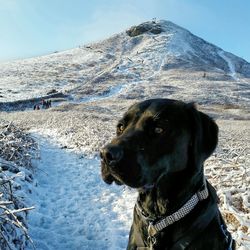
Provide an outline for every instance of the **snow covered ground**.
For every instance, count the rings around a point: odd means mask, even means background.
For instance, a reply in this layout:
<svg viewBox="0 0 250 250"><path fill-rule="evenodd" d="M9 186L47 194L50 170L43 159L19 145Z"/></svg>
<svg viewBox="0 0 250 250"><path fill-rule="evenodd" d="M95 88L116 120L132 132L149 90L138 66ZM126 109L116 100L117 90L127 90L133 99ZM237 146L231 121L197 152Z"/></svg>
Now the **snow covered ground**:
<svg viewBox="0 0 250 250"><path fill-rule="evenodd" d="M68 96L58 103L52 102L53 108L46 110L32 111L32 106L25 110L10 112L4 109L0 113L2 119L13 122L36 137L41 149L41 160L36 161L32 193L25 195L28 205L37 207L29 215L28 220L30 233L38 250L50 249L74 250L95 249L125 249L132 218L132 211L136 195L135 191L124 187L105 185L100 177L98 150L114 135L116 122L133 102L149 98L164 97L197 102L200 109L217 119L220 129L219 147L206 164L206 175L216 188L221 200L220 206L224 216L229 224L229 228L241 249L250 249L250 195L249 148L250 128L249 124L250 90L250 64L231 54L194 36L189 32L169 22L160 22L164 31L157 35L146 33L136 37L130 37L123 32L99 43L79 47L75 49L46 56L1 64L0 71L0 101L7 102L45 96L53 89ZM11 105L17 105L14 101Z"/></svg>
<svg viewBox="0 0 250 250"><path fill-rule="evenodd" d="M37 182L30 197L30 203L34 205L36 209L29 215L29 231L36 247L40 250L49 250L58 249L62 250L95 249L125 249L127 241L132 213L131 212L135 199L135 192L123 187L109 187L101 181L100 174L99 160L95 158L91 159L86 158L81 155L70 150L60 148L57 144L53 143L46 139L39 136L41 151L41 159L38 163L36 173Z"/></svg>

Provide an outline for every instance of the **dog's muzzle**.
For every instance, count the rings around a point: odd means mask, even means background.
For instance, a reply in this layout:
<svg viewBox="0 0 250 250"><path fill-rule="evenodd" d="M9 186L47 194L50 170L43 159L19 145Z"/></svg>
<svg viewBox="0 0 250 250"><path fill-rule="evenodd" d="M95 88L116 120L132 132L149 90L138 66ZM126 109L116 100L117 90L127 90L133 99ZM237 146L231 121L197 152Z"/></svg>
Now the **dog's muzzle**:
<svg viewBox="0 0 250 250"><path fill-rule="evenodd" d="M145 184L142 182L141 167L137 160L137 156L136 151L129 150L120 145L110 143L100 150L100 154L101 162L102 169L101 170L103 179L107 184L111 184L114 180L114 182L119 185L123 185L124 184L133 188L137 188L141 187Z"/></svg>
<svg viewBox="0 0 250 250"><path fill-rule="evenodd" d="M119 164L123 158L124 153L122 148L118 146L109 144L100 150L100 156L102 163L102 175L103 179L107 184L111 184L113 181L118 185L122 185L123 183L118 176L119 168Z"/></svg>

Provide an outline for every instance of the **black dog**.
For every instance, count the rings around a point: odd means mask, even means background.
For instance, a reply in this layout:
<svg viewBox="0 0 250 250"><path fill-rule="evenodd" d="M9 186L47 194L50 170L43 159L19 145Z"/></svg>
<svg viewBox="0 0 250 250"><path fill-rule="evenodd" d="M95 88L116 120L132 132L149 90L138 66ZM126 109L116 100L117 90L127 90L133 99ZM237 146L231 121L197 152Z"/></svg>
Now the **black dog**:
<svg viewBox="0 0 250 250"><path fill-rule="evenodd" d="M152 99L133 105L119 122L117 126L117 136L101 150L102 168L102 179L110 185L113 181L119 185L124 184L138 189L139 195L134 211L134 218L129 237L128 249L164 249L179 250L183 249L198 250L218 250L235 249L235 243L227 229L222 217L218 209L216 192L204 177L203 163L212 153L216 147L218 138L218 128L215 122L208 116L201 112L197 111L193 104L186 104L179 101L164 99Z"/></svg>

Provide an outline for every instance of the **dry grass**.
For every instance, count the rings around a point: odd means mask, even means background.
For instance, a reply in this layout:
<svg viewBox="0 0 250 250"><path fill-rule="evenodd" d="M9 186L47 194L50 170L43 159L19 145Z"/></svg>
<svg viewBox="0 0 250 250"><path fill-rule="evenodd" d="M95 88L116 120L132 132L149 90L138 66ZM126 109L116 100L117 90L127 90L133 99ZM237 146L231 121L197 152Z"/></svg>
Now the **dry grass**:
<svg viewBox="0 0 250 250"><path fill-rule="evenodd" d="M18 179L24 177L24 181L32 182L32 175L30 171L32 167L31 159L37 157L38 147L35 141L25 133L20 130L11 123L7 123L1 120L0 125L0 229L0 249L25 249L27 240L32 241L28 234L26 219L27 212L34 207L26 207L21 198L16 194L16 190L22 188L18 183ZM30 169L28 171L24 168Z"/></svg>
<svg viewBox="0 0 250 250"><path fill-rule="evenodd" d="M250 136L249 121L220 121L219 123L221 130L219 144L216 152L207 162L205 168L206 175L216 189L220 200L220 208L229 228L237 242L239 246L249 247L250 237L250 176L249 163L250 147L249 149Z"/></svg>

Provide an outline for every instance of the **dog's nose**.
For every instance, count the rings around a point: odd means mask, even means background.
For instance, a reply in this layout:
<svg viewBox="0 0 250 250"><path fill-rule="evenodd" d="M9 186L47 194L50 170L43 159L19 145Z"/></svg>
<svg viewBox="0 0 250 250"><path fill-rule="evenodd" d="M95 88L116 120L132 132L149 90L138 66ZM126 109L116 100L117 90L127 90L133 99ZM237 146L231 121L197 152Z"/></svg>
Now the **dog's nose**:
<svg viewBox="0 0 250 250"><path fill-rule="evenodd" d="M114 166L122 159L123 155L123 151L121 147L115 145L113 146L110 145L105 147L100 151L100 156L103 161L110 166Z"/></svg>

